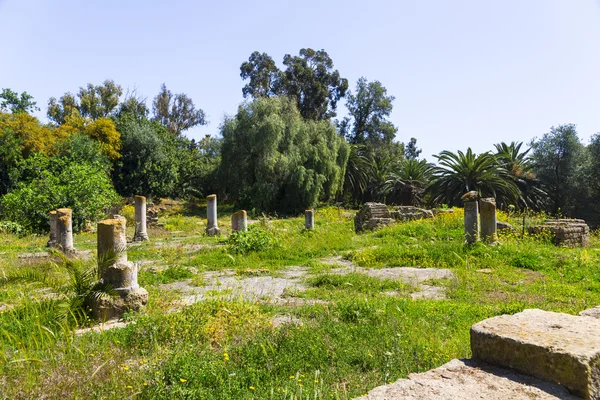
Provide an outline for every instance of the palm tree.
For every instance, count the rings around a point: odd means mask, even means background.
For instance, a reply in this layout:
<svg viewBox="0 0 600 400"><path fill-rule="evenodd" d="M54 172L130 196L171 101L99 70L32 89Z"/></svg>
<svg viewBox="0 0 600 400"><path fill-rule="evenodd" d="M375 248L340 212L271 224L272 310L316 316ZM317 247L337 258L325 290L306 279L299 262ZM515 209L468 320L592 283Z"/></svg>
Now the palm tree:
<svg viewBox="0 0 600 400"><path fill-rule="evenodd" d="M459 150L456 154L449 151L443 151L436 157L439 165L434 168L432 182L428 188L433 203L446 203L451 206L461 204L460 198L465 193L471 191L477 191L481 197L494 197L500 204L509 204L517 201L519 194L519 188L509 176L507 171L498 161L495 155L488 152L477 155L469 147L465 153Z"/></svg>
<svg viewBox="0 0 600 400"><path fill-rule="evenodd" d="M380 188L380 192L384 198L386 203L406 205L418 205L422 202L426 187L432 175L433 169L433 165L424 160L410 159L404 159L393 164L385 176L385 180Z"/></svg>
<svg viewBox="0 0 600 400"><path fill-rule="evenodd" d="M537 210L543 209L547 201L548 195L541 186L541 182L536 177L532 170L532 160L527 156L531 148L521 153L522 142L511 142L510 144L502 143L494 145L497 151L496 156L498 160L517 186L520 192L518 202L519 207Z"/></svg>
<svg viewBox="0 0 600 400"><path fill-rule="evenodd" d="M370 179L373 173L373 163L371 157L369 157L366 147L363 145L350 144L350 152L346 167L343 191L351 197L350 202L358 204L358 203L362 202L364 194L367 189Z"/></svg>

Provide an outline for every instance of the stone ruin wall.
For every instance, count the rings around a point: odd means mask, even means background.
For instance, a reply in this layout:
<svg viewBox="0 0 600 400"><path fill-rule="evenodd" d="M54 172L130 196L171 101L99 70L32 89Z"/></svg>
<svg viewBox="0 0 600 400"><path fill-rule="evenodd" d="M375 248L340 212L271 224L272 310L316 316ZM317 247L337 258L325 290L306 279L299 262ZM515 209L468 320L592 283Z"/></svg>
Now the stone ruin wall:
<svg viewBox="0 0 600 400"><path fill-rule="evenodd" d="M528 228L528 232L531 234L539 234L548 233L552 236L554 244L558 246L571 247L588 247L590 240L590 231L589 227L584 220L578 219L548 219L541 225L533 226Z"/></svg>

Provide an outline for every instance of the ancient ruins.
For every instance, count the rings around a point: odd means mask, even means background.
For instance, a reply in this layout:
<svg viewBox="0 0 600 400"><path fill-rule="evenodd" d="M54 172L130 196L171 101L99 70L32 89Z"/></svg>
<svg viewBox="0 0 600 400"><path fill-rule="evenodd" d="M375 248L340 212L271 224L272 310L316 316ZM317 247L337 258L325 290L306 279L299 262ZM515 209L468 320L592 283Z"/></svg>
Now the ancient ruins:
<svg viewBox="0 0 600 400"><path fill-rule="evenodd" d="M578 219L548 219L541 225L533 226L528 228L528 232L531 234L550 234L555 245L569 247L588 247L590 239L590 231L589 227L584 220Z"/></svg>
<svg viewBox="0 0 600 400"><path fill-rule="evenodd" d="M149 240L147 232L147 220L146 201L146 197L137 195L139 196L135 196L135 232L133 240L136 241L144 241Z"/></svg>
<svg viewBox="0 0 600 400"><path fill-rule="evenodd" d="M220 229L218 228L217 215L217 198L216 194L212 194L207 197L207 218L206 235L211 236L220 235Z"/></svg>
<svg viewBox="0 0 600 400"><path fill-rule="evenodd" d="M96 299L92 306L93 315L99 320L104 321L120 318L127 311L138 311L148 302L148 294L146 290L139 287L137 280L137 265L127 260L126 218L116 215L115 218L103 220L98 223L97 235L97 254L100 279L102 283L110 285L111 289L115 291L118 296L107 295Z"/></svg>
<svg viewBox="0 0 600 400"><path fill-rule="evenodd" d="M244 210L240 210L240 211L233 213L231 219L232 217L232 232L243 231L243 232L247 231L248 226L247 217L247 212Z"/></svg>

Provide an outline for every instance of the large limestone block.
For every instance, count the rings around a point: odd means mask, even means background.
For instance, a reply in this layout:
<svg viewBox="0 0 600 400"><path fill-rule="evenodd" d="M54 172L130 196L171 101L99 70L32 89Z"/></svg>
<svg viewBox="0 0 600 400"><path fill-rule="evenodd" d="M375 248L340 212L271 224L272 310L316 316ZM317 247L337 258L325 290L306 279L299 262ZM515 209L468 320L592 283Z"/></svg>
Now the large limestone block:
<svg viewBox="0 0 600 400"><path fill-rule="evenodd" d="M577 400L575 396L570 395L564 387L532 377L521 374L515 371L490 365L480 361L455 359L436 369L417 374L410 374L407 379L401 379L391 384L378 387L370 391L362 400L473 400L477 399L494 400Z"/></svg>
<svg viewBox="0 0 600 400"><path fill-rule="evenodd" d="M572 393L585 399L600 399L600 320L589 317L576 316L533 309L512 315L504 315L488 319L474 325L471 329L471 346L473 357L499 366L508 367L536 377L561 384L568 388Z"/></svg>

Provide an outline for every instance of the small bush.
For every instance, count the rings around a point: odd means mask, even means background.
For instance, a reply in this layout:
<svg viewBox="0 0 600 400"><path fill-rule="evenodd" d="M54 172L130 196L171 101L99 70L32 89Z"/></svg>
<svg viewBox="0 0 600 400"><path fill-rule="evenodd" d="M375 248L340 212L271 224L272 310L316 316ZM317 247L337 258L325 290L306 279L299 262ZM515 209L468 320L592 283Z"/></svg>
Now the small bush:
<svg viewBox="0 0 600 400"><path fill-rule="evenodd" d="M7 233L14 234L19 236L23 236L27 234L27 232L25 228L21 225L15 222L9 221L0 221L0 233Z"/></svg>
<svg viewBox="0 0 600 400"><path fill-rule="evenodd" d="M243 254L254 251L261 251L273 247L275 240L274 236L266 230L258 226L249 226L248 231L241 231L233 232L229 237L227 241L230 252L237 254Z"/></svg>

